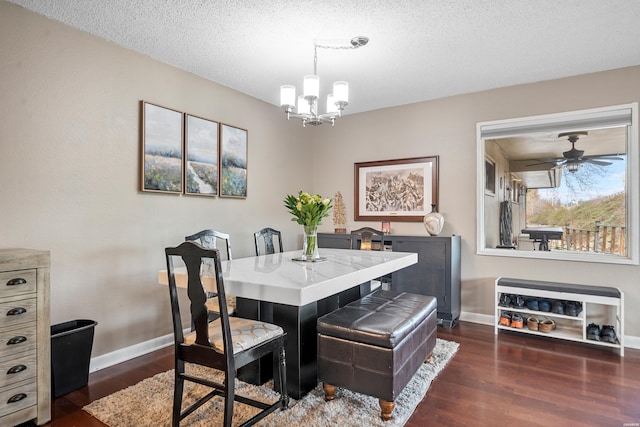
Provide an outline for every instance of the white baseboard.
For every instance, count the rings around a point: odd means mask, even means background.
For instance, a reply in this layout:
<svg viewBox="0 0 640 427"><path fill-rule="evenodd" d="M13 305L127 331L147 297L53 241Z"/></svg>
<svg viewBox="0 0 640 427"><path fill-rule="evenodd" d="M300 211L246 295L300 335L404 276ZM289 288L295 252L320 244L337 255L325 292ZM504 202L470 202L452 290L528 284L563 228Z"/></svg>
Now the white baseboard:
<svg viewBox="0 0 640 427"><path fill-rule="evenodd" d="M460 320L478 324L489 325L494 326L494 315L479 314L475 313L461 312ZM625 348L640 349L640 337L625 335L624 340Z"/></svg>
<svg viewBox="0 0 640 427"><path fill-rule="evenodd" d="M174 343L174 335L172 333L167 335L120 349L114 351L97 357L91 358L89 371L94 372L129 360L169 346Z"/></svg>
<svg viewBox="0 0 640 427"><path fill-rule="evenodd" d="M174 340L173 333L154 339L117 350L103 355L92 358L90 364L90 372L94 372L129 360L169 346L173 344ZM485 325L494 325L494 316L491 315L463 312L460 314L460 320ZM640 349L640 337L631 336L625 335L625 348ZM190 330L185 330L186 334Z"/></svg>
<svg viewBox="0 0 640 427"><path fill-rule="evenodd" d="M476 314L478 313L461 312L460 316L460 320L469 322L474 323L486 325L493 325L494 321L494 315Z"/></svg>

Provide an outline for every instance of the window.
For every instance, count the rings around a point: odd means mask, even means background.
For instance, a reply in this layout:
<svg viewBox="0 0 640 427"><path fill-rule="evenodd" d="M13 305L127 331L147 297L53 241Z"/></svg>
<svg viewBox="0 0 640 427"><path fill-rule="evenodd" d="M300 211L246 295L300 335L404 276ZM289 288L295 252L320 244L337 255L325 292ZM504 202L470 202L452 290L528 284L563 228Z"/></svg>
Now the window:
<svg viewBox="0 0 640 427"><path fill-rule="evenodd" d="M478 188L483 196L478 197L477 254L597 262L638 264L639 216L638 103L617 106L533 117L478 123ZM512 203L512 222L513 240L518 242L518 251L496 250L501 226L496 217L501 202L508 200ZM497 197L486 197L487 182L485 161L488 152L493 157L497 176L509 177L507 191L496 192ZM553 227L554 231L547 250L543 251L522 231L533 227ZM604 206L605 202L617 204L615 209L609 206L607 213L592 217L579 213L580 209L596 203Z"/></svg>

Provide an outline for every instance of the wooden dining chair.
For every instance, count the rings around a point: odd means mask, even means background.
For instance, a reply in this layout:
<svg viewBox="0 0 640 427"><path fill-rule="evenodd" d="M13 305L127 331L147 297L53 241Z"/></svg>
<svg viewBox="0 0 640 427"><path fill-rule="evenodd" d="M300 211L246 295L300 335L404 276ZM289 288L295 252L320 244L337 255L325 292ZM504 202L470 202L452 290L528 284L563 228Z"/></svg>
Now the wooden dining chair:
<svg viewBox="0 0 640 427"><path fill-rule="evenodd" d="M199 232L189 236L185 236L185 241L195 241L199 242L204 247L210 249L218 249L218 240L219 240L225 243L227 259L230 260L232 259L231 245L230 238L229 234L220 232L212 229L206 229Z"/></svg>
<svg viewBox="0 0 640 427"><path fill-rule="evenodd" d="M195 242L184 242L179 246L165 249L175 345L175 376L172 415L172 427L178 427L181 421L214 396L222 396L224 400L224 427L232 426L234 400L254 407L262 410L242 425L252 425L279 408L288 409L288 398L286 384L285 333L281 327L264 322L229 316L226 304L226 297L220 259L219 250L205 248ZM236 370L269 354L273 354L274 370L278 375L274 380L274 389L280 389L280 399L270 404L235 394L234 382ZM195 327L194 331L185 335L183 331L184 320L181 315L175 276L174 259L180 257L187 268L187 292L190 302L190 314ZM200 274L205 261L214 267L220 317L212 322L208 321L205 293ZM184 385L185 380L212 388L212 390L181 411ZM224 379L221 383L213 379L185 372L185 363L201 365L223 371Z"/></svg>
<svg viewBox="0 0 640 427"><path fill-rule="evenodd" d="M230 238L229 234L210 229L206 229L192 235L185 237L185 241L192 241L199 242L204 248L211 249L217 249L219 240L225 244L227 260L231 260L232 256ZM210 320L217 318L217 306L216 293L208 291L207 296L208 299L207 304L211 313ZM235 314L236 306L236 297L230 296L227 301L230 314Z"/></svg>
<svg viewBox="0 0 640 427"><path fill-rule="evenodd" d="M350 248L353 249L365 250L384 251L384 233L385 232L368 227L364 227L350 231ZM370 285L370 291L376 290L384 285L386 289L390 289L390 274L389 277L385 276L377 279L371 280Z"/></svg>
<svg viewBox="0 0 640 427"><path fill-rule="evenodd" d="M350 248L352 249L384 251L384 232L368 227L363 227L350 232Z"/></svg>
<svg viewBox="0 0 640 427"><path fill-rule="evenodd" d="M264 247L264 254L275 254L275 239L277 239L278 243L279 252L283 252L283 248L281 236L281 232L272 228L266 227L254 233L255 248L256 252L256 256L262 255L259 247Z"/></svg>

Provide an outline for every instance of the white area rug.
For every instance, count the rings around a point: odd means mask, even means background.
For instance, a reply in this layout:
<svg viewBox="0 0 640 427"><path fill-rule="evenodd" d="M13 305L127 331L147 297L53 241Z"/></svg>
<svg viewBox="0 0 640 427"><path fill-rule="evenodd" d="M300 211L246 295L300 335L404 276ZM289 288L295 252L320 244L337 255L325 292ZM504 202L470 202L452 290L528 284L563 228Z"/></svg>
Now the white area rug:
<svg viewBox="0 0 640 427"><path fill-rule="evenodd" d="M287 411L277 411L260 422L258 426L281 427L322 427L349 426L358 427L367 426L396 427L404 425L427 392L431 382L453 357L459 347L458 343L438 339L430 363L422 365L416 374L397 399L392 420L385 423L379 417L380 411L378 399L341 389L336 392L336 399L330 402L325 402L321 384L299 401L291 400ZM110 427L170 426L173 389L173 369L153 377L87 405L83 409ZM218 397L208 402L180 423L182 427L198 427L222 425L222 398ZM236 393L260 399L266 402L272 402L278 399L278 394L266 386L254 386L236 380ZM208 391L206 387L185 382L185 394L183 400L183 407ZM236 402L234 406L234 426L241 424L255 413L255 409ZM192 373L206 368L188 365L186 369ZM210 370L210 375L217 377L217 381L222 381L222 376L218 371Z"/></svg>

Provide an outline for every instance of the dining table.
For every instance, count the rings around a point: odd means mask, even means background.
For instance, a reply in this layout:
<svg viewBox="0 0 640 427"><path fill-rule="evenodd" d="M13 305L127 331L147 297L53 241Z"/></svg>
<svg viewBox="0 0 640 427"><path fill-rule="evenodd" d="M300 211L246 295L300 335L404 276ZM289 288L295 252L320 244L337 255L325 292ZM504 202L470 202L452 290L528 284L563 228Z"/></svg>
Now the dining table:
<svg viewBox="0 0 640 427"><path fill-rule="evenodd" d="M524 234L528 234L530 239L532 239L534 243L534 251L535 249L535 243L539 243L539 251L550 251L549 246L549 240L561 240L563 235L563 229L560 227L529 227L520 231Z"/></svg>
<svg viewBox="0 0 640 427"><path fill-rule="evenodd" d="M299 399L317 386L317 348L316 325L318 318L359 298L370 291L370 284L372 280L417 263L419 257L414 253L322 248L320 259L300 261L301 250L291 251L222 261L221 265L226 294L236 297L236 316L273 323L282 327L286 334L287 391L292 398ZM238 373L238 379L260 385L272 376L272 363L266 359L242 369ZM215 275L210 265L203 264L201 275L204 288L212 292L216 292ZM176 286L186 288L187 284L186 267L177 267L175 271ZM167 270L160 270L158 276L159 284L168 285Z"/></svg>

